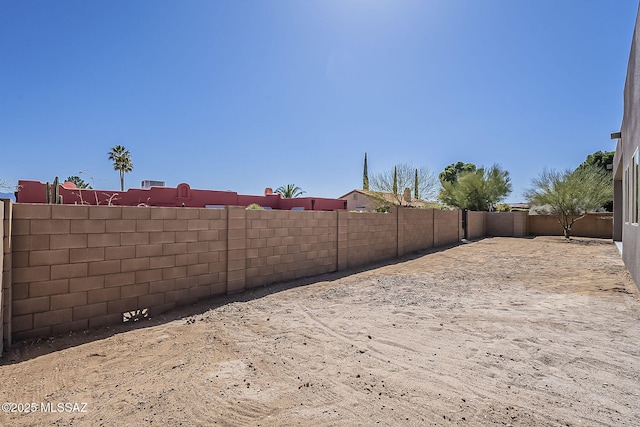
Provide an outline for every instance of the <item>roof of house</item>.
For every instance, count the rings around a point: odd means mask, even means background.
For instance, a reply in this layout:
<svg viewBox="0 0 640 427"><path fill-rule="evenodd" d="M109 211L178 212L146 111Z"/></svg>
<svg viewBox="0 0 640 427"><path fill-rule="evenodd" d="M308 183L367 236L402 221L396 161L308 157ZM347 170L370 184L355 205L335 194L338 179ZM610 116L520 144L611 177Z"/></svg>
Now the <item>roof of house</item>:
<svg viewBox="0 0 640 427"><path fill-rule="evenodd" d="M378 199L382 198L386 202L392 205L398 205L398 198L394 194L390 193L370 191L370 190L355 189L350 191L344 195L339 197L339 199L344 199L353 194L354 193L358 193L371 198L380 200ZM409 204L414 207L432 207L438 203L414 199ZM401 195L398 196L402 197Z"/></svg>

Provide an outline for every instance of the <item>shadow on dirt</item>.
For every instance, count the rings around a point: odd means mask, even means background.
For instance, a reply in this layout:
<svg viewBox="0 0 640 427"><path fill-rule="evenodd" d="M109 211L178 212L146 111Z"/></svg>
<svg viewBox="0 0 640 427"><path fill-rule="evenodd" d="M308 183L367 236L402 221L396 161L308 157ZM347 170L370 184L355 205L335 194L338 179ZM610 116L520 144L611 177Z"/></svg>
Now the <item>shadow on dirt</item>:
<svg viewBox="0 0 640 427"><path fill-rule="evenodd" d="M584 238L576 238L572 237L570 241L571 245L572 244L587 246L611 246L614 244L613 240L607 239Z"/></svg>

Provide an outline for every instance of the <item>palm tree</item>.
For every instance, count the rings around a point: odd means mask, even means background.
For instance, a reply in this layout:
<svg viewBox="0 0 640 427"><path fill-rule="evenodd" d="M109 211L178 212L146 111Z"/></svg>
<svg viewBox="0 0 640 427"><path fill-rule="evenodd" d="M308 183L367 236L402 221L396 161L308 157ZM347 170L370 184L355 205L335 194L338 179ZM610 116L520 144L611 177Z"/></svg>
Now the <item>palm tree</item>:
<svg viewBox="0 0 640 427"><path fill-rule="evenodd" d="M119 171L120 177L121 191L124 191L124 174L132 171L134 166L131 159L130 155L130 151L123 146L119 145L113 147L109 153L109 160L113 161L114 170Z"/></svg>
<svg viewBox="0 0 640 427"><path fill-rule="evenodd" d="M286 186L282 186L276 189L275 193L277 193L281 194L283 198L295 198L300 196L306 192L299 187L295 186L295 184L287 184Z"/></svg>

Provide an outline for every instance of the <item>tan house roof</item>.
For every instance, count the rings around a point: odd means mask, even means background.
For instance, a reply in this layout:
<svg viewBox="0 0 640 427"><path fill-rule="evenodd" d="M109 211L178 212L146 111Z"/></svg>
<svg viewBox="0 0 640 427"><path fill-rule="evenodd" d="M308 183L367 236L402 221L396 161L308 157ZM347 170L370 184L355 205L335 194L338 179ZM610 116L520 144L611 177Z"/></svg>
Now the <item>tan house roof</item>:
<svg viewBox="0 0 640 427"><path fill-rule="evenodd" d="M355 189L338 198L340 199L350 201L353 197L354 194L361 195L365 197L370 202L377 202L378 205L384 204L389 205L400 205L398 197L391 193L376 192L367 190ZM405 206L420 207L424 208L433 207L438 203L414 199L412 198L411 202L408 203L402 199L402 205ZM371 205L367 207L368 203L361 203L361 206L349 207L347 209L359 208L370 209Z"/></svg>

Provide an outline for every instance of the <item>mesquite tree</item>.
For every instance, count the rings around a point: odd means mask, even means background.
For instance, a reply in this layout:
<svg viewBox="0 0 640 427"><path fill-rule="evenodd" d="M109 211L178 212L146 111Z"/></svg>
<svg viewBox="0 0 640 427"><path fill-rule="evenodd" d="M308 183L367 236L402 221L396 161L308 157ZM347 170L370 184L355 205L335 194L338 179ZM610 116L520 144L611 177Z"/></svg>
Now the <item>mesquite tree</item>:
<svg viewBox="0 0 640 427"><path fill-rule="evenodd" d="M575 171L567 170L561 171L545 169L540 176L532 180L532 187L525 192L525 196L529 199L530 203L545 207L549 213L558 217L558 221L564 230L564 237L570 240L571 227L577 221L583 218L589 212L601 207L612 198L613 188L610 175L604 170L592 165L577 168Z"/></svg>

